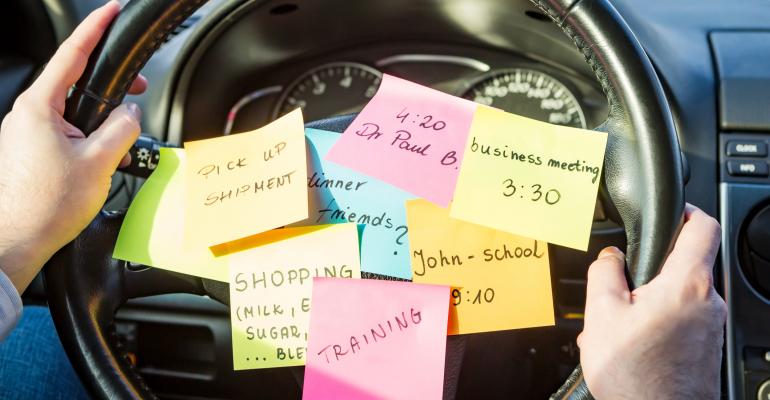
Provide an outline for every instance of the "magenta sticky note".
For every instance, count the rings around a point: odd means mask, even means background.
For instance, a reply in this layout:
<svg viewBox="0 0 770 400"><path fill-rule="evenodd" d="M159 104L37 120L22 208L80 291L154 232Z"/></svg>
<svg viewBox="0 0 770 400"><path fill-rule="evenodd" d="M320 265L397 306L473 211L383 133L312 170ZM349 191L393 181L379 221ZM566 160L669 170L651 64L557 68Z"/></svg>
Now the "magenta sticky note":
<svg viewBox="0 0 770 400"><path fill-rule="evenodd" d="M386 182L444 207L448 206L452 198L469 130L476 107L475 103L411 82L391 76L385 75L377 93L355 119L327 155L328 160Z"/></svg>
<svg viewBox="0 0 770 400"><path fill-rule="evenodd" d="M303 392L303 400L328 399L442 399L443 383L449 300L449 287L402 282L364 279L314 278L312 294L309 337Z"/></svg>

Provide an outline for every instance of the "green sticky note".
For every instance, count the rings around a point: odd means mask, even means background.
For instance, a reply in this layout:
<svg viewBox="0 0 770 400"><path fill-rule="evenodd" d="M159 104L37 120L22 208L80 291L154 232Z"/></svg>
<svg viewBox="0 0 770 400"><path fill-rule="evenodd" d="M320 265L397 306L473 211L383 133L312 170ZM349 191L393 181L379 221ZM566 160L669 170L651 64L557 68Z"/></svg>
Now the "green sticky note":
<svg viewBox="0 0 770 400"><path fill-rule="evenodd" d="M225 282L228 282L229 274L226 257L216 257L206 246L194 247L184 243L185 193L185 154L183 149L161 148L160 153L160 160L157 168L141 188L128 210L121 228L113 254L114 258L177 272Z"/></svg>

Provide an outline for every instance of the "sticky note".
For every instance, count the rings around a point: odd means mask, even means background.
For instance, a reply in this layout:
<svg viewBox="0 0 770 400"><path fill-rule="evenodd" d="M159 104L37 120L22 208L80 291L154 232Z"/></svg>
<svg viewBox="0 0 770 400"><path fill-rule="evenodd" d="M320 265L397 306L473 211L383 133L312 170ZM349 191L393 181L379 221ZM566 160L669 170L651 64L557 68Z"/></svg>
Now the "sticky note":
<svg viewBox="0 0 770 400"><path fill-rule="evenodd" d="M358 232L356 224L338 224L318 227L314 226L278 229L261 235L265 243L257 247L230 255L230 303L232 330L233 362L235 370L305 365L311 302L312 277L360 278L360 268L358 252Z"/></svg>
<svg viewBox="0 0 770 400"><path fill-rule="evenodd" d="M186 171L187 182L185 231L186 239L193 245L213 246L240 239L307 218L306 156L303 121L301 111L297 109L266 126L251 132L185 143L188 161Z"/></svg>
<svg viewBox="0 0 770 400"><path fill-rule="evenodd" d="M607 137L607 133L554 125L480 106L475 115L468 139L450 215L455 218L516 234L584 251L588 245L598 187L600 180Z"/></svg>
<svg viewBox="0 0 770 400"><path fill-rule="evenodd" d="M445 286L365 279L355 280L314 278L308 356L304 380L303 399L442 399L449 288Z"/></svg>
<svg viewBox="0 0 770 400"><path fill-rule="evenodd" d="M216 258L206 246L190 247L184 243L185 168L186 164L185 152L181 149L161 148L159 164L156 169L143 185L132 202L126 214L117 239L113 254L114 258L151 266L181 273L227 282L229 274L226 259Z"/></svg>
<svg viewBox="0 0 770 400"><path fill-rule="evenodd" d="M423 200L412 200L407 202L407 208L413 277L414 282L450 285L452 287L448 333L452 335L553 325L554 317L548 248L546 243L450 218L448 210Z"/></svg>
<svg viewBox="0 0 770 400"><path fill-rule="evenodd" d="M447 206L453 194L468 132L476 105L472 102L449 95L393 76L385 75L378 92L344 132L342 139L335 144L327 156L329 160L367 175L377 178L442 206Z"/></svg>
<svg viewBox="0 0 770 400"><path fill-rule="evenodd" d="M405 205L405 201L415 197L410 194L393 186L325 160L325 156L336 141L341 137L340 133L311 129L306 129L308 161L309 218L295 225L309 225L335 223L356 223L362 225L361 246L361 267L363 271L406 279L411 279Z"/></svg>

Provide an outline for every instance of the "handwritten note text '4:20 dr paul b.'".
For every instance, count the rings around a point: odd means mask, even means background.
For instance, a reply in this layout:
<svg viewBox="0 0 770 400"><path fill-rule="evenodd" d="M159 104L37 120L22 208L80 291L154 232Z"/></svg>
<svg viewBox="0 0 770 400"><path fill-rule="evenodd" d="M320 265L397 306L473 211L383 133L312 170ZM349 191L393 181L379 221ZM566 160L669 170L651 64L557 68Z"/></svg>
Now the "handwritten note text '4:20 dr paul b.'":
<svg viewBox="0 0 770 400"><path fill-rule="evenodd" d="M332 148L327 157L331 161L381 180L442 206L447 206L452 198L468 132L476 105L471 102L385 74L378 92L344 133L342 137Z"/></svg>

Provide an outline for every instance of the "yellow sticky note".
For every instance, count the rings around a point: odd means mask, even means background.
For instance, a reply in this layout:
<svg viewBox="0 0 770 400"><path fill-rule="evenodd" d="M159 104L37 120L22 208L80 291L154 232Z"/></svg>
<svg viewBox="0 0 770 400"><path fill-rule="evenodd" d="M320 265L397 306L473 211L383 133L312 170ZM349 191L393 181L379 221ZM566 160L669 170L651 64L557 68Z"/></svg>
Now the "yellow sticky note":
<svg viewBox="0 0 770 400"><path fill-rule="evenodd" d="M554 325L554 319L548 250L546 242L522 237L450 218L448 210L424 200L409 200L406 204L413 282L448 285L452 286L448 334L462 334Z"/></svg>
<svg viewBox="0 0 770 400"><path fill-rule="evenodd" d="M450 213L455 218L516 234L585 251L588 244L607 138L606 133L549 124L487 107L478 107L471 128Z"/></svg>
<svg viewBox="0 0 770 400"><path fill-rule="evenodd" d="M235 370L305 365L313 277L327 277L360 278L358 231L356 224L336 224L332 225L278 229L265 236L265 244L228 256L230 263L230 303L232 330L233 361Z"/></svg>
<svg viewBox="0 0 770 400"><path fill-rule="evenodd" d="M181 149L161 148L159 164L153 173L140 189L127 212L120 230L113 254L114 258L152 266L177 272L227 282L229 277L227 263L224 258L216 258L206 246L191 247L184 244L185 163L185 152Z"/></svg>
<svg viewBox="0 0 770 400"><path fill-rule="evenodd" d="M254 131L229 136L184 143L188 161L186 171L187 183L185 233L187 241L193 245L214 246L240 239L307 218L308 212L307 174L304 129L301 111L297 109L266 126Z"/></svg>

